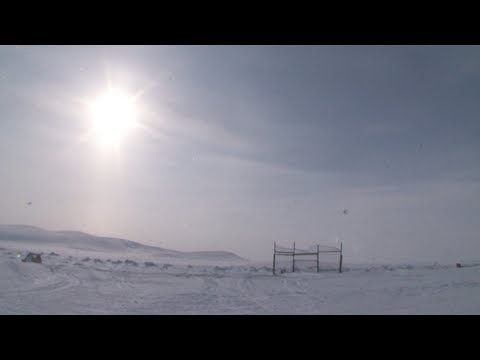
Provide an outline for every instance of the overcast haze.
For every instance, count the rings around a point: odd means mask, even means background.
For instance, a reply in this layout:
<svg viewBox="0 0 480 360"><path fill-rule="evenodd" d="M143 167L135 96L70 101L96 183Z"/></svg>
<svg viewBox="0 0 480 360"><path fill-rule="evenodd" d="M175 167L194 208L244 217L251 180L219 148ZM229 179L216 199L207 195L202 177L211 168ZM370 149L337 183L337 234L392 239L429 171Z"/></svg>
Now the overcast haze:
<svg viewBox="0 0 480 360"><path fill-rule="evenodd" d="M79 230L94 234L121 237L148 244L180 250L226 250L251 259L270 259L274 240L282 244L333 244L340 238L344 243L345 261L377 261L400 262L428 261L451 262L480 259L480 151L480 48L476 46L0 46L0 223L37 225L52 230ZM91 124L84 100L93 99L106 90L109 84L139 95L136 103L140 125L127 133L116 152L101 146L89 135Z"/></svg>

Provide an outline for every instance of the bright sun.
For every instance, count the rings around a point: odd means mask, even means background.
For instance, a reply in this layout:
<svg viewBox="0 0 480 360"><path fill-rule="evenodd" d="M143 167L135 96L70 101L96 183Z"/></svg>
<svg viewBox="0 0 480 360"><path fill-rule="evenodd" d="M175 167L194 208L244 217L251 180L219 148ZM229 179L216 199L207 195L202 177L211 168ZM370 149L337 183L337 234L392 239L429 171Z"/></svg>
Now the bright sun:
<svg viewBox="0 0 480 360"><path fill-rule="evenodd" d="M109 89L108 92L99 97L90 104L90 108L93 122L93 131L101 142L107 145L118 145L121 140L126 134L136 123L136 110L133 97L125 93L118 89Z"/></svg>

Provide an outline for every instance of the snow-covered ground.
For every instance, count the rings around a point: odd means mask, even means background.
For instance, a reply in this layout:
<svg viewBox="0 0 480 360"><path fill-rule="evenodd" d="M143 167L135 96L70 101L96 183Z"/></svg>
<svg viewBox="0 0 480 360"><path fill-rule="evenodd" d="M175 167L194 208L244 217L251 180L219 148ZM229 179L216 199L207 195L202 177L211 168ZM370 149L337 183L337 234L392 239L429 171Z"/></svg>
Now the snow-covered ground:
<svg viewBox="0 0 480 360"><path fill-rule="evenodd" d="M270 263L252 262L227 252L182 252L146 246L131 241L97 237L77 232L52 232L33 227L3 224L0 228L0 314L480 314L480 264L469 264L457 269L454 264L396 265L345 265L343 273L329 271L317 273L303 272L289 273L273 276ZM21 262L22 258L30 251L42 253L43 264Z"/></svg>

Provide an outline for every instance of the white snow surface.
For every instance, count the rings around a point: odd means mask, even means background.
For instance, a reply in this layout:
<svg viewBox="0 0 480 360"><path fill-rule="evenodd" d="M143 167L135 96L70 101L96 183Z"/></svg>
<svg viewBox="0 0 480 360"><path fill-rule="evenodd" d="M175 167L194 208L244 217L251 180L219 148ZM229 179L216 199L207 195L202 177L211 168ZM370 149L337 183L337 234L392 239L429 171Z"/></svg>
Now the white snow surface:
<svg viewBox="0 0 480 360"><path fill-rule="evenodd" d="M0 314L480 314L480 263L463 264L459 269L454 264L374 265L345 265L343 274L333 271L284 273L272 276L272 263L253 262L228 252L183 252L148 246L128 240L98 237L78 232L55 232L25 225L0 225ZM28 252L42 252L42 264L21 262Z"/></svg>

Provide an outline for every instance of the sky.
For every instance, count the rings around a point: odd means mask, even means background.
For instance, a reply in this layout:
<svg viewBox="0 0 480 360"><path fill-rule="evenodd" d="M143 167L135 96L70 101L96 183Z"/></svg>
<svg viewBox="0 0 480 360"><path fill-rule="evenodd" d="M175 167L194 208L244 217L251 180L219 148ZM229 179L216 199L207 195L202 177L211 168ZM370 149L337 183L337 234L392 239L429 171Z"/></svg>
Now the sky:
<svg viewBox="0 0 480 360"><path fill-rule="evenodd" d="M274 241L282 245L343 244L345 262L460 262L480 259L480 121L480 47L474 46L96 46L0 46L0 223L27 224L54 230L78 230L102 236L113 236L182 251L224 250L255 260L270 260ZM135 97L136 125L125 132L116 147L106 146L92 131L92 115L89 105L104 94L111 86Z"/></svg>

